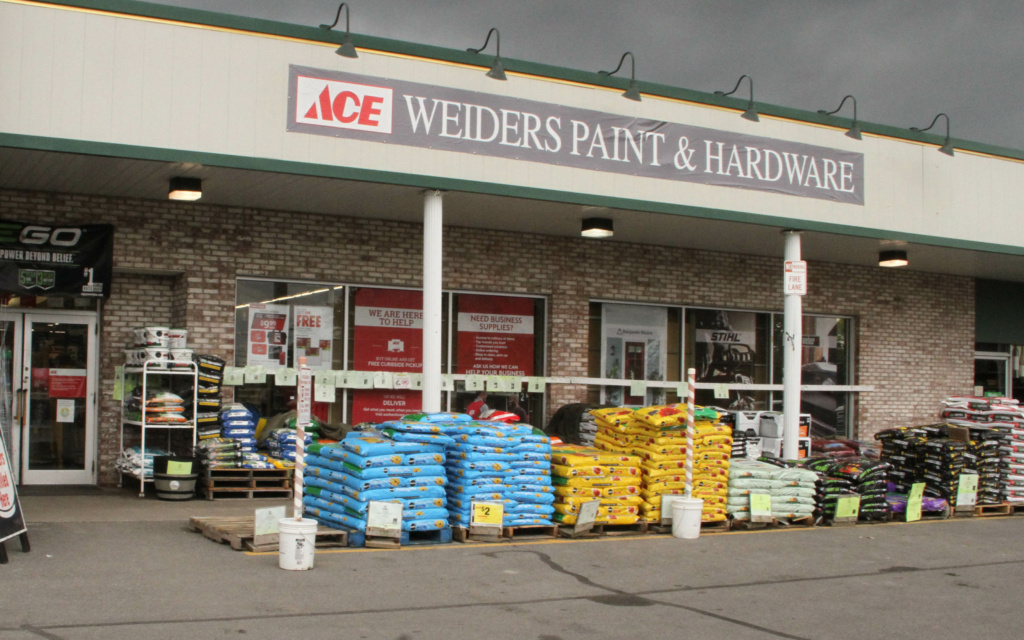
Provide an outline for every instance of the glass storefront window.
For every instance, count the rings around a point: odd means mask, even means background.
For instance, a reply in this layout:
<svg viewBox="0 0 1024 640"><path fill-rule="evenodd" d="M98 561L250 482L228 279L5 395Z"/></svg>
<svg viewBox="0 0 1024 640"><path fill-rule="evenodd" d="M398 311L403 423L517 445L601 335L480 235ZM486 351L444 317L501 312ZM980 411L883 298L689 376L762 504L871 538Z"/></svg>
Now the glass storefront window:
<svg viewBox="0 0 1024 640"><path fill-rule="evenodd" d="M696 371L696 381L721 385L744 384L766 384L769 377L769 314L746 311L688 308L686 312L687 368L693 367ZM714 390L698 389L696 397L698 404L736 410L768 410L769 394L763 391L729 389L727 398L716 398Z"/></svg>

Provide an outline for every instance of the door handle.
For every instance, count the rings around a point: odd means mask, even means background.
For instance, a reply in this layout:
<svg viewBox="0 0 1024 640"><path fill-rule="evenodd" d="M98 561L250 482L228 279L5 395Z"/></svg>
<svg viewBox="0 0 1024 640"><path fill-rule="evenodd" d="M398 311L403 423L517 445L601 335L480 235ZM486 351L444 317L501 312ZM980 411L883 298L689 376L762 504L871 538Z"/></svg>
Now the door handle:
<svg viewBox="0 0 1024 640"><path fill-rule="evenodd" d="M24 406L24 400L27 389L22 388L17 391L16 396L15 408L13 416L13 420L20 422Z"/></svg>

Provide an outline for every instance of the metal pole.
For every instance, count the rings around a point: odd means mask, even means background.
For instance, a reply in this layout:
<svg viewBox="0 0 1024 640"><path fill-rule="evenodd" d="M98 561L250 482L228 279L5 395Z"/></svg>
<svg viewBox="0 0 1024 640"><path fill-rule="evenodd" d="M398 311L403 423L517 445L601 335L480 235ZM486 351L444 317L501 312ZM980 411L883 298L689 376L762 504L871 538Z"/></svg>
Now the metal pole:
<svg viewBox="0 0 1024 640"><path fill-rule="evenodd" d="M783 459L795 459L798 455L799 420L801 400L802 312L802 295L787 292L784 297L783 376L783 411L784 415L782 453ZM801 260L801 240L799 231L788 230L784 232L785 241L784 258L787 263Z"/></svg>
<svg viewBox="0 0 1024 640"><path fill-rule="evenodd" d="M689 368L687 371L688 389L687 408L686 441L685 484L685 496L688 500L692 497L694 448L695 432L695 368Z"/></svg>
<svg viewBox="0 0 1024 640"><path fill-rule="evenodd" d="M431 190L424 193L423 252L423 321L422 336L423 378L421 407L423 412L432 413L441 411L441 377L442 315L442 227L443 218L442 192L438 190Z"/></svg>
<svg viewBox="0 0 1024 640"><path fill-rule="evenodd" d="M311 421L312 372L307 363L306 357L300 357L297 384L296 439L293 502L293 516L296 521L301 521L303 517L304 451L305 428Z"/></svg>

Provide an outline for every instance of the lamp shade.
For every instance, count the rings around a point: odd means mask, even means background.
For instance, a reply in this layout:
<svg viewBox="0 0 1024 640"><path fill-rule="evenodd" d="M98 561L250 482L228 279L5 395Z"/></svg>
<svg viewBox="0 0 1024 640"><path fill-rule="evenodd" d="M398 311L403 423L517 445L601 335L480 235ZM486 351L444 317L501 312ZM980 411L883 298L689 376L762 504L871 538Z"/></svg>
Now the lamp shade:
<svg viewBox="0 0 1024 640"><path fill-rule="evenodd" d="M202 196L202 183L201 179L197 178L175 177L170 179L168 198L172 200L193 201L200 199Z"/></svg>
<svg viewBox="0 0 1024 640"><path fill-rule="evenodd" d="M585 237L598 238L610 237L614 234L613 221L607 218L592 217L582 220L581 235Z"/></svg>
<svg viewBox="0 0 1024 640"><path fill-rule="evenodd" d="M906 251L898 250L888 250L879 252L879 267L898 267L907 266L909 263Z"/></svg>

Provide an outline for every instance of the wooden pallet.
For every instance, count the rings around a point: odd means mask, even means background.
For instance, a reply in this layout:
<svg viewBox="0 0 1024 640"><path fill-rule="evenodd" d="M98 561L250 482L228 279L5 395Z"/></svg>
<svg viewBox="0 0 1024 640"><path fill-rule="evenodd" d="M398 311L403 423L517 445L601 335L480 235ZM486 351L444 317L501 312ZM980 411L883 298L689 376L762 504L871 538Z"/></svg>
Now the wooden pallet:
<svg viewBox="0 0 1024 640"><path fill-rule="evenodd" d="M974 509L974 516L979 517L1002 516L1011 515L1013 512L1013 506L1008 503L1003 502L994 504L976 505Z"/></svg>
<svg viewBox="0 0 1024 640"><path fill-rule="evenodd" d="M933 520L940 520L949 519L951 516L951 511L948 506L946 509L934 511L926 511L922 510L920 521ZM898 522L906 522L906 512L904 512L891 514L891 520Z"/></svg>
<svg viewBox="0 0 1024 640"><path fill-rule="evenodd" d="M201 491L208 500L224 498L272 498L281 497L286 498L291 495L294 469L205 469L199 479Z"/></svg>
<svg viewBox="0 0 1024 640"><path fill-rule="evenodd" d="M525 525L510 527L502 527L498 535L485 535L472 533L469 528L456 526L451 527L452 539L457 542L509 542L543 538L557 538L559 534L559 525Z"/></svg>
<svg viewBox="0 0 1024 640"><path fill-rule="evenodd" d="M255 516L241 516L239 517L192 517L189 521L190 530L202 533L205 537L218 543L230 545L232 549L242 551L269 552L278 551L279 541L272 538L270 542L254 545ZM348 547L348 533L326 527L322 524L318 524L315 543L316 548Z"/></svg>
<svg viewBox="0 0 1024 640"><path fill-rule="evenodd" d="M701 533L711 533L724 532L730 530L730 521L728 519L714 522L701 522ZM672 528L671 524L665 525L658 523L648 523L647 532L658 534L672 534Z"/></svg>
<svg viewBox="0 0 1024 640"><path fill-rule="evenodd" d="M617 537L646 535L648 531L648 522L642 519L632 524L595 523L592 528L588 531L577 534L574 531L574 527L559 527L559 533L561 536L575 539L605 537Z"/></svg>
<svg viewBox="0 0 1024 640"><path fill-rule="evenodd" d="M1024 515L1024 503L1007 503L1010 508L1010 515Z"/></svg>

